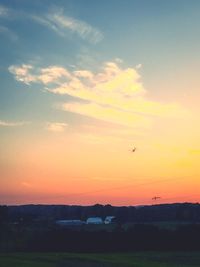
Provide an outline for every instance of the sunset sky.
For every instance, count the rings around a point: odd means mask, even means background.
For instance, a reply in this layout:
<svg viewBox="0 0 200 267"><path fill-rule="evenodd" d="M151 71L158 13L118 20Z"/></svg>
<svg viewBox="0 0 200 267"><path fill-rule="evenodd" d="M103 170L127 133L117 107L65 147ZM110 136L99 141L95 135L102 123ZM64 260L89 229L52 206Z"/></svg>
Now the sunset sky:
<svg viewBox="0 0 200 267"><path fill-rule="evenodd" d="M160 196L156 203L189 202L200 202L200 196L200 9L200 0L171 0L167 1L153 0L36 0L0 0L0 204L27 204L31 203L52 204L76 204L87 205L94 204L131 205L154 204L151 197ZM132 153L132 147L136 147L136 151Z"/></svg>

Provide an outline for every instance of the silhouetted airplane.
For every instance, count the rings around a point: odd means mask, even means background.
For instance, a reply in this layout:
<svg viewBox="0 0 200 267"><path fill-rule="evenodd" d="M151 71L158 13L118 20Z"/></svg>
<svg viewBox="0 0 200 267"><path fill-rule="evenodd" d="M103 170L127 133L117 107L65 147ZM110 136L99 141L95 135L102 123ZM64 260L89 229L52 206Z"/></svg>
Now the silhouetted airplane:
<svg viewBox="0 0 200 267"><path fill-rule="evenodd" d="M134 147L131 151L131 152L135 152L136 151L136 147Z"/></svg>
<svg viewBox="0 0 200 267"><path fill-rule="evenodd" d="M154 196L156 197L152 197L152 200L154 200L157 201L155 200L162 198L158 196Z"/></svg>

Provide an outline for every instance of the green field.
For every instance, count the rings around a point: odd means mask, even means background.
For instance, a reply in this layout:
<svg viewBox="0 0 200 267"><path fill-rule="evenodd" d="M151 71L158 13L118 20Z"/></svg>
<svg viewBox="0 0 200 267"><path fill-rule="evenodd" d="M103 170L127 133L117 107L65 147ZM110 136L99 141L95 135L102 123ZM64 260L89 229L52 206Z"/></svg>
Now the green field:
<svg viewBox="0 0 200 267"><path fill-rule="evenodd" d="M138 252L136 253L123 253L95 254L55 253L16 253L0 254L0 267L110 267L114 266L118 267L120 266L123 267L166 267L190 267L200 266L200 252L171 252Z"/></svg>

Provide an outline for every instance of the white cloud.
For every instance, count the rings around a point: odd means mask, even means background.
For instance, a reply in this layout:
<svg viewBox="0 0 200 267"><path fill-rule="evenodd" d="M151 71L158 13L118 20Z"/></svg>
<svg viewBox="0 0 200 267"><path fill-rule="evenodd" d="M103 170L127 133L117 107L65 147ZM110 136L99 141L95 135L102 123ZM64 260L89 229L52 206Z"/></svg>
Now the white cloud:
<svg viewBox="0 0 200 267"><path fill-rule="evenodd" d="M60 78L64 77L66 78L70 78L71 76L69 72L65 69L63 67L53 66L49 66L51 67L41 69L41 74L38 76L36 76L36 79L41 82L45 84L47 84L56 81Z"/></svg>
<svg viewBox="0 0 200 267"><path fill-rule="evenodd" d="M46 125L46 129L53 132L61 132L65 131L65 130L68 125L67 123L53 122L47 122Z"/></svg>
<svg viewBox="0 0 200 267"><path fill-rule="evenodd" d="M115 58L115 61L118 63L123 63L123 60L120 58Z"/></svg>
<svg viewBox="0 0 200 267"><path fill-rule="evenodd" d="M74 75L77 77L81 78L85 78L91 80L92 80L94 75L93 74L93 73L87 70L81 70L77 71L74 71Z"/></svg>
<svg viewBox="0 0 200 267"><path fill-rule="evenodd" d="M62 36L67 36L68 31L75 33L83 39L87 40L94 44L102 40L103 39L103 35L99 30L85 22L71 17L65 16L62 9L58 11L49 13L48 14L41 17L42 16L35 16L37 15L32 16L32 19L41 24L49 28L58 34Z"/></svg>
<svg viewBox="0 0 200 267"><path fill-rule="evenodd" d="M23 64L20 66L15 66L13 65L8 68L11 73L15 75L16 80L24 83L29 85L31 83L36 82L46 84L44 85L54 82L58 82L60 78L64 77L66 78L70 78L70 73L65 69L61 67L57 66L50 66L47 68L40 69L39 72L35 70L33 66L31 65Z"/></svg>
<svg viewBox="0 0 200 267"><path fill-rule="evenodd" d="M50 66L46 68L35 68L29 65L15 66L11 66L9 69L15 76L17 80L29 84L35 82L45 85L47 91L56 94L74 96L78 101L72 102L62 103L56 106L60 109L111 122L135 127L138 126L149 127L153 119L153 116L162 117L179 117L185 115L186 111L177 103L163 103L156 101L148 100L148 94L142 83L140 74L137 68L122 68L116 61L114 62L109 61L103 64L99 71L92 71L84 69L73 71L57 66Z"/></svg>
<svg viewBox="0 0 200 267"><path fill-rule="evenodd" d="M141 69L142 68L142 64L138 63L140 64L137 64L135 68L137 69Z"/></svg>
<svg viewBox="0 0 200 267"><path fill-rule="evenodd" d="M8 8L5 7L0 5L0 17L7 17L9 12Z"/></svg>
<svg viewBox="0 0 200 267"><path fill-rule="evenodd" d="M20 65L22 66L13 66L13 65L8 68L11 73L15 75L16 80L22 82L26 84L31 84L29 83L34 82L38 79L37 78L33 76L35 75L30 74L30 70L33 69L33 66L25 64Z"/></svg>
<svg viewBox="0 0 200 267"><path fill-rule="evenodd" d="M28 124L28 122L21 121L17 122L9 122L0 120L0 128L1 126L5 127L9 127L22 126Z"/></svg>

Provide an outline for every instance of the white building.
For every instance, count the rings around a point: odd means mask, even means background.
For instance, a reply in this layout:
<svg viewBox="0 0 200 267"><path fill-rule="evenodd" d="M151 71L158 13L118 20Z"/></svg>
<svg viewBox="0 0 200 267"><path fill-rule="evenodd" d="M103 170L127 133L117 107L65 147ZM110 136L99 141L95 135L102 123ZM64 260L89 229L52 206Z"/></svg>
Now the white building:
<svg viewBox="0 0 200 267"><path fill-rule="evenodd" d="M103 222L102 218L98 217L91 217L87 219L86 224L103 224Z"/></svg>
<svg viewBox="0 0 200 267"><path fill-rule="evenodd" d="M114 221L112 220L115 219L115 216L107 216L104 221L105 224L110 224Z"/></svg>

